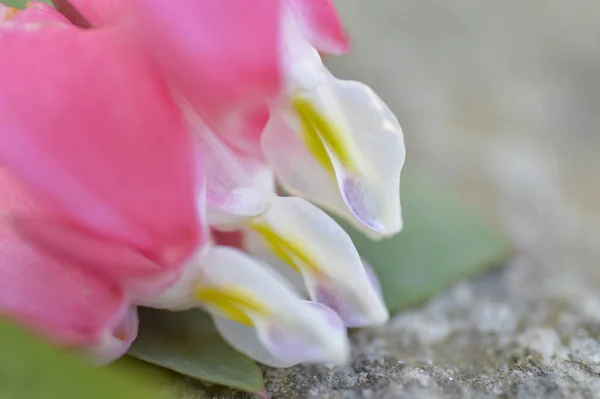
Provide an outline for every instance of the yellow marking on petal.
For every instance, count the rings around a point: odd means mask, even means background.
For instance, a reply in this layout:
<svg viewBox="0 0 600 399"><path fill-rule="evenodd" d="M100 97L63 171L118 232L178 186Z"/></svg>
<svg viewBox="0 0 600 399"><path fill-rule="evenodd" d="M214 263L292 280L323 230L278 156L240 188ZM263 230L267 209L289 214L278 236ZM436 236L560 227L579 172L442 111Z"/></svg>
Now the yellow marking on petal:
<svg viewBox="0 0 600 399"><path fill-rule="evenodd" d="M229 319L248 326L253 326L252 320L248 315L248 311L266 315L270 313L268 307L250 294L236 286L215 288L216 287L204 286L196 289L195 296L196 299L217 309L225 317Z"/></svg>
<svg viewBox="0 0 600 399"><path fill-rule="evenodd" d="M351 150L351 145L339 127L334 125L331 120L324 116L310 100L298 95L292 98L292 105L302 124L302 138L307 148L319 163L328 171L333 171L333 166L329 154L326 149L325 144L333 152L338 161L342 163L346 168L353 169L356 165L356 160L355 152Z"/></svg>
<svg viewBox="0 0 600 399"><path fill-rule="evenodd" d="M12 7L8 7L5 11L3 17L4 20L9 20L15 17L19 11L18 9Z"/></svg>
<svg viewBox="0 0 600 399"><path fill-rule="evenodd" d="M281 235L276 232L267 224L263 222L252 221L248 226L261 235L273 253L295 270L301 274L303 265L314 272L318 272L319 268L314 260L306 250L297 241Z"/></svg>
<svg viewBox="0 0 600 399"><path fill-rule="evenodd" d="M301 129L302 127L301 137L306 147L312 155L321 165L327 172L333 175L334 173L334 168L328 153L319 135L311 121L303 113L296 111L301 122Z"/></svg>

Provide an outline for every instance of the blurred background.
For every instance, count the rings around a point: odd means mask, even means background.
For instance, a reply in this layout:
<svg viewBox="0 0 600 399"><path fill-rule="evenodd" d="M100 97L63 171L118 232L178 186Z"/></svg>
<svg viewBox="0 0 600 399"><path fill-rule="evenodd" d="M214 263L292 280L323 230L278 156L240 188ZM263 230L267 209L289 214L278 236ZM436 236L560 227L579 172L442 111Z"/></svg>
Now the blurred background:
<svg viewBox="0 0 600 399"><path fill-rule="evenodd" d="M347 57L329 59L328 64L338 76L367 82L386 100L401 121L407 144L407 168L426 175L486 213L498 226L509 232L517 248L530 253L529 260L543 263L542 278L528 282L536 286L565 274L581 273L582 284L600 288L600 13L600 3L589 0L565 1L515 0L486 2L475 0L375 0L339 0L337 4L355 46ZM567 282L558 280L561 287Z"/></svg>
<svg viewBox="0 0 600 399"><path fill-rule="evenodd" d="M450 192L458 195L510 236L516 251L507 265L451 287L423 307L396 315L384 330L355 334L356 352L354 370L337 373L322 371L321 387L311 387L314 371L274 371L267 374L276 391L285 396L286 383L314 396L334 391L341 397L460 397L600 397L600 157L600 5L597 1L499 0L340 0L336 2L354 44L349 56L328 59L328 65L339 77L367 82L388 102L402 124L407 144L407 169L425 175Z"/></svg>

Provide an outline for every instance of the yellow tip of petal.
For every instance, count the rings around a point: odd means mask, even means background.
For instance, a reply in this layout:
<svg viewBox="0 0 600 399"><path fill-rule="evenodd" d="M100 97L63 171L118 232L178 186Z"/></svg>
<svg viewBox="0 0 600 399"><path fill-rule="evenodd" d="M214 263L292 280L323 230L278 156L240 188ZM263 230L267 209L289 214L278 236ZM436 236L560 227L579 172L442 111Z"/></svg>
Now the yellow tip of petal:
<svg viewBox="0 0 600 399"><path fill-rule="evenodd" d="M340 127L335 125L330 119L323 115L314 103L301 95L297 95L292 98L292 105L302 125L302 138L307 148L319 163L328 171L333 172L333 165L330 157L334 155L345 168L354 169L357 165L359 158L356 151L352 148L352 144L347 136ZM328 148L333 154L330 155Z"/></svg>
<svg viewBox="0 0 600 399"><path fill-rule="evenodd" d="M318 272L319 268L308 252L303 248L301 244L289 237L286 237L279 234L267 224L263 222L251 221L249 227L260 235L264 240L271 251L278 257L299 273L301 273L304 267L313 272Z"/></svg>
<svg viewBox="0 0 600 399"><path fill-rule="evenodd" d="M197 289L195 293L195 298L199 301L215 309L224 317L245 325L252 326L253 324L252 319L248 316L248 312L252 312L265 315L270 313L269 308L250 294L238 287L225 287L217 288L208 286L204 286Z"/></svg>

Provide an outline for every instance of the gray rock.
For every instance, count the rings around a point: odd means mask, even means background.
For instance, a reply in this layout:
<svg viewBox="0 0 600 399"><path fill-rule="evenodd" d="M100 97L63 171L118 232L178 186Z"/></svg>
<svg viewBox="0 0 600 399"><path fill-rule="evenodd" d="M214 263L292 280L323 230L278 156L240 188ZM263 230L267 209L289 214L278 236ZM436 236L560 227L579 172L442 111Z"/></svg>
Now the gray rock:
<svg viewBox="0 0 600 399"><path fill-rule="evenodd" d="M391 104L404 127L408 148L408 167L422 171L462 197L510 234L517 250L512 260L502 267L449 288L424 306L396 315L388 325L380 329L356 331L352 336L354 351L352 366L334 369L301 366L283 370L268 369L265 373L269 393L277 398L600 398L600 168L598 163L600 114L596 112L600 99L600 4L594 1L546 2L511 0L488 2L477 0L339 0L338 4L355 43L352 55L328 61L336 75L368 82Z"/></svg>

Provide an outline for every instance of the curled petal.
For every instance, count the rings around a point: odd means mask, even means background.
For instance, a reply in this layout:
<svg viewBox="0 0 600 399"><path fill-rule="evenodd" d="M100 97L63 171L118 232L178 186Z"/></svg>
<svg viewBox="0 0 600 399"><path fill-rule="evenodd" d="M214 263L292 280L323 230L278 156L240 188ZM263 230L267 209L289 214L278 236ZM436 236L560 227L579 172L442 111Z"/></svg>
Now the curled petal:
<svg viewBox="0 0 600 399"><path fill-rule="evenodd" d="M0 159L41 198L51 204L68 220L104 239L118 242L131 248L165 268L176 268L197 246L201 238L196 201L198 186L196 155L191 139L168 89L146 57L117 29L85 30L49 27L36 31L1 27L0 32L0 46L3 54L0 60L0 75L12 77L4 81L0 97L0 130L4 132L0 137Z"/></svg>
<svg viewBox="0 0 600 399"><path fill-rule="evenodd" d="M265 208L265 203L262 192L273 192L274 186L272 174L266 165L262 162L238 156L217 136L204 123L185 101L181 101L181 105L193 132L195 143L203 161L206 185L206 213L208 223L213 226L236 226L263 212Z"/></svg>
<svg viewBox="0 0 600 399"><path fill-rule="evenodd" d="M301 196L343 216L374 239L390 236L400 231L402 226L399 185L405 154L402 130L392 112L370 88L358 82L337 80L323 67L322 76L312 87L300 89L293 95L291 108L283 110L281 114L270 121L262 137L265 155L283 186L294 194ZM332 184L337 186L338 195L333 192ZM340 209L340 199L346 205ZM289 130L297 137L294 141ZM288 151L283 155L282 147ZM288 138L288 143L281 143Z"/></svg>
<svg viewBox="0 0 600 399"><path fill-rule="evenodd" d="M349 49L350 43L343 29L334 4L332 0L288 0L288 3L304 35L311 44L316 47L319 51L332 54L341 54L346 53Z"/></svg>
<svg viewBox="0 0 600 399"><path fill-rule="evenodd" d="M89 347L84 350L92 359L96 363L102 365L110 362L119 358L125 354L137 336L139 323L137 311L135 307L129 307L124 314L112 325L107 327L101 334L97 343Z"/></svg>
<svg viewBox="0 0 600 399"><path fill-rule="evenodd" d="M188 264L181 280L149 306L179 309L195 306L204 308L213 315L218 328L229 343L240 351L267 365L285 367L300 363L329 362L344 363L349 355L349 345L342 322L333 311L304 302L288 283L270 269L238 250L228 247L215 246L207 248Z"/></svg>
<svg viewBox="0 0 600 399"><path fill-rule="evenodd" d="M270 203L269 210L251 223L248 234L258 235L270 252L301 276L312 300L324 304L338 312L347 326L355 327L385 323L390 318L380 294L373 285L357 251L348 235L332 218L315 206L299 198L287 197L274 197ZM257 245L247 247L253 253L264 256L265 249L257 251ZM266 260L272 265L276 262L270 257Z"/></svg>
<svg viewBox="0 0 600 399"><path fill-rule="evenodd" d="M132 4L139 34L172 84L190 103L211 128L230 124L234 110L239 110L246 115L268 99L278 94L280 89L280 68L279 37L281 0L227 0L213 1L179 0L176 6L162 0L134 0Z"/></svg>

